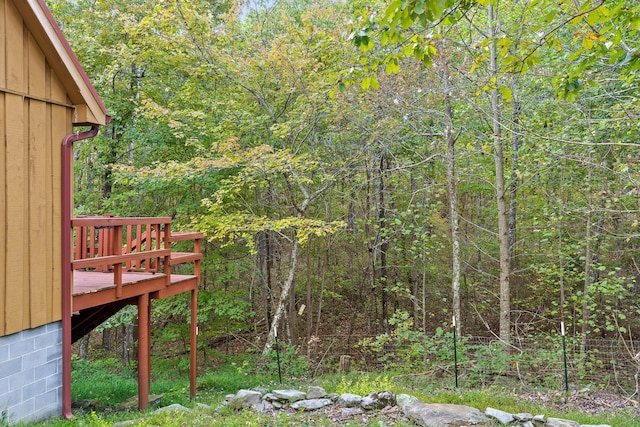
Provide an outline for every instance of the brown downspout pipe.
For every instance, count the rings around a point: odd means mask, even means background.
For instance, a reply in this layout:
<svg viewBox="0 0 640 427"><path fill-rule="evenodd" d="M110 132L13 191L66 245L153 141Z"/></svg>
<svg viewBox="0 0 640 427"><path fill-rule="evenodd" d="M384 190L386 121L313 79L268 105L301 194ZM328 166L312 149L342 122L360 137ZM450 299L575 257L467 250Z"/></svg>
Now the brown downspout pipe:
<svg viewBox="0 0 640 427"><path fill-rule="evenodd" d="M61 210L62 224L62 349L62 414L65 419L70 419L74 416L71 411L71 346L72 342L71 333L72 300L71 283L71 230L72 202L71 198L72 190L71 164L72 160L72 149L75 142L95 137L98 133L99 125L93 125L90 130L65 136L62 141L62 206Z"/></svg>

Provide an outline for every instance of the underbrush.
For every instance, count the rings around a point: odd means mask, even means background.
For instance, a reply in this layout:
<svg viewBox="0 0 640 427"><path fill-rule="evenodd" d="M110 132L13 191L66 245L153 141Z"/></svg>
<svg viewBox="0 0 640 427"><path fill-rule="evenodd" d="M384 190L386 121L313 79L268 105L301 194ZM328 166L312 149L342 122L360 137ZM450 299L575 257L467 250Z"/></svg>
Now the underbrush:
<svg viewBox="0 0 640 427"><path fill-rule="evenodd" d="M271 368L257 369L254 356L242 360L228 358L216 369L199 371L197 397L193 402L189 398L188 369L177 368L174 360L160 360L152 362L151 394L163 394L162 406L177 403L192 409L188 412L153 413L154 407L145 412L121 412L115 409L118 403L137 395L137 376L135 367L122 367L117 361L109 359L91 362L76 360L73 364L73 401L98 399L104 405L102 410L74 410L75 419L71 421L53 420L39 425L56 426L110 426L115 422L126 420L137 420L134 425L147 426L231 426L262 425L268 426L335 425L325 416L311 413L264 415L248 411L236 412L221 405L226 394L234 393L241 389L257 388L264 392L276 388L293 388L304 390L310 385L321 385L327 392L364 394L385 390L413 395L426 403L447 403L467 405L484 410L487 406L514 413L525 412L569 419L585 424L607 424L618 427L640 425L640 417L637 408L592 414L566 405L566 395L560 394L545 402L522 398L523 393L533 396L542 391L522 389L517 382L496 384L482 388L457 390L453 387L443 388L443 383L431 377L390 372L372 373L326 374L312 379L286 376L285 384L278 384L278 373ZM374 414L366 425L379 425Z"/></svg>

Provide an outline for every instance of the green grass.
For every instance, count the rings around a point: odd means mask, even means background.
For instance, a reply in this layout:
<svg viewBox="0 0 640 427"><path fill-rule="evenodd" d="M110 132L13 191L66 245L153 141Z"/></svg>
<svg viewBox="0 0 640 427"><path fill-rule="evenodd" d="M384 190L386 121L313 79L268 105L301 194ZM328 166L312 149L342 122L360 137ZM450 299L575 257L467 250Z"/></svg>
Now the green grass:
<svg viewBox="0 0 640 427"><path fill-rule="evenodd" d="M112 358L94 362L73 361L73 400L98 399L104 404L104 409L97 413L78 410L73 411L76 417L73 421L54 420L40 425L55 426L111 426L114 422L135 419L138 426L245 426L250 425L273 426L326 426L335 425L328 419L315 413L281 414L270 416L249 411L236 412L220 405L226 395L242 389L259 387L265 391L277 388L294 388L305 390L310 384L323 386L329 392L343 393L347 391L363 395L373 391L389 390L413 395L427 403L447 403L467 405L484 410L487 406L514 413L525 412L569 419L585 424L607 424L618 427L640 425L640 415L635 411L612 411L597 415L576 411L560 412L552 407L544 407L519 398L517 392L504 386L465 390L443 389L441 381L417 377L395 376L391 373L374 374L352 373L347 375L329 374L310 380L288 380L286 384L277 384L277 372L256 373L251 367L255 364L249 359L240 362L229 360L222 364L220 368L207 370L198 374L198 393L194 402L189 399L188 369L184 369L166 360L153 362L151 394L163 394L162 407L176 402L193 410L189 412L152 413L155 407L144 413L136 412L124 413L113 410L116 404L137 395L137 376L134 367L123 367ZM384 425L372 415L367 425L372 426ZM206 408L195 406L199 403L207 404Z"/></svg>

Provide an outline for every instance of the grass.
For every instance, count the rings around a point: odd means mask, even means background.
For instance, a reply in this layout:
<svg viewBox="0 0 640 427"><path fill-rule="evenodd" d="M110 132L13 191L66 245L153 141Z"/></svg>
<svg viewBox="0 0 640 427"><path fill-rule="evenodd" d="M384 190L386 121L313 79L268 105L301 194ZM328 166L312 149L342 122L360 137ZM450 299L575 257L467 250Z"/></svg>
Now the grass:
<svg viewBox="0 0 640 427"><path fill-rule="evenodd" d="M198 376L198 393L194 402L189 399L188 369L178 368L169 360L154 361L152 375L151 394L163 394L162 406L177 403L192 409L188 412L168 412L152 413L157 407L145 412L118 412L113 409L115 405L137 394L137 375L134 367L122 367L116 360L107 359L94 362L75 360L73 368L73 400L99 399L105 407L98 413L79 410L73 411L76 417L73 421L53 420L39 425L54 426L110 426L115 422L126 420L136 420L135 426L245 426L250 425L273 426L330 426L335 424L324 416L311 413L265 415L248 411L236 412L221 405L225 395L234 393L243 388L259 388L265 391L277 388L295 388L303 390L310 385L321 385L329 392L343 393L348 392L365 395L373 391L390 390L396 393L408 393L427 403L447 403L467 405L483 410L487 407L497 408L511 413L524 412L574 420L583 424L607 424L618 427L640 425L640 414L630 411L612 411L597 415L574 411L560 412L552 407L546 407L518 398L518 394L503 386L464 390L442 389L442 383L431 379L417 377L395 376L391 373L374 374L352 373L346 375L336 374L327 374L314 379L291 379L285 384L277 384L277 372L254 372L252 360L227 360L217 369L200 372ZM371 426L385 425L373 414L367 424Z"/></svg>

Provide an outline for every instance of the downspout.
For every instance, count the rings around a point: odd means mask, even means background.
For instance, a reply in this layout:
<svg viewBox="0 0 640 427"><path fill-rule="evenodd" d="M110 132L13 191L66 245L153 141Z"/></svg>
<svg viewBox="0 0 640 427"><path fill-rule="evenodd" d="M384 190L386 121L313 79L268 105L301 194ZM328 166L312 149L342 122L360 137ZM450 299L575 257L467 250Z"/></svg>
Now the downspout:
<svg viewBox="0 0 640 427"><path fill-rule="evenodd" d="M74 416L71 411L71 350L72 340L71 329L72 303L71 280L71 233L72 179L71 175L72 149L75 142L95 137L99 130L99 125L92 125L90 130L84 132L69 134L62 139L62 206L61 210L62 226L62 360L62 414L65 419L70 419Z"/></svg>

